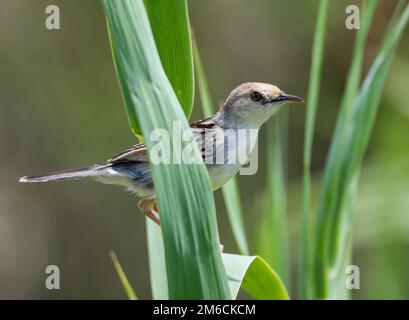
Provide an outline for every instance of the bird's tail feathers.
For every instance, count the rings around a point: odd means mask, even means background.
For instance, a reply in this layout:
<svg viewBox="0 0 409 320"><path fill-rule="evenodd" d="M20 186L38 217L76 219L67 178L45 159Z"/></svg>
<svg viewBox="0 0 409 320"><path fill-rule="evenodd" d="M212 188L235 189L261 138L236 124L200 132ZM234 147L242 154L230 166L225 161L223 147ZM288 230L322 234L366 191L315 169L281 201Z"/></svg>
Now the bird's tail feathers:
<svg viewBox="0 0 409 320"><path fill-rule="evenodd" d="M95 177L104 174L104 170L110 165L95 165L81 168L64 170L40 175L32 176L25 176L20 178L18 182L28 182L26 183L42 182L55 181L71 179L80 179L88 177Z"/></svg>

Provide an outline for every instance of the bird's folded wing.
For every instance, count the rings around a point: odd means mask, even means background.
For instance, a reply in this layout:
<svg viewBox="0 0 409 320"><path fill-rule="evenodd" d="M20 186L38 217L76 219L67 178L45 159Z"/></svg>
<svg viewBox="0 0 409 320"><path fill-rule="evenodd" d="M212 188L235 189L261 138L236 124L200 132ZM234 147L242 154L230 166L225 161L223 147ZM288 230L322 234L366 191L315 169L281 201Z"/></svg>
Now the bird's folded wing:
<svg viewBox="0 0 409 320"><path fill-rule="evenodd" d="M191 128L193 136L197 143L203 159L213 156L213 146L210 142L214 140L213 133L213 129L215 125L210 118L204 119L191 124ZM135 145L112 157L112 158L107 161L108 164L123 162L137 161L138 162L149 162L149 159L147 149L145 145L141 143ZM205 131L206 133L206 140L205 137Z"/></svg>
<svg viewBox="0 0 409 320"><path fill-rule="evenodd" d="M149 160L147 152L147 149L145 145L141 143L139 143L135 145L114 156L106 162L109 164L132 161L143 162L148 162Z"/></svg>

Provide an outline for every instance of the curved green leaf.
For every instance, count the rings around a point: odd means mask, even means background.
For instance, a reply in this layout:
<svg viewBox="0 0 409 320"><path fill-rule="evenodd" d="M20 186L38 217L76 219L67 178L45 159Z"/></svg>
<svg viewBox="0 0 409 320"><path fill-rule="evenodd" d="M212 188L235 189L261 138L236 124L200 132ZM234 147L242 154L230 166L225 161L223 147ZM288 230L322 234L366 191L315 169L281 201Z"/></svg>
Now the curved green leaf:
<svg viewBox="0 0 409 320"><path fill-rule="evenodd" d="M276 272L259 256L245 256L230 254L222 254L223 262L226 270L232 297L236 298L241 286L249 295L256 299L265 300L288 300L289 296L286 288L283 282Z"/></svg>
<svg viewBox="0 0 409 320"><path fill-rule="evenodd" d="M192 47L187 2L186 0L145 0L145 5L158 52L164 69L169 80L177 96L186 116L189 117L193 108L194 92L194 79L193 62Z"/></svg>
<svg viewBox="0 0 409 320"><path fill-rule="evenodd" d="M145 0L145 6L148 16L155 41L162 65L170 82L187 117L191 114L194 96L194 79L192 49L189 18L186 0ZM153 224L147 218L147 228L148 248L150 263L150 276L152 291L152 295L154 299L168 299L168 289L166 275L166 267L164 253L162 234L160 228Z"/></svg>
<svg viewBox="0 0 409 320"><path fill-rule="evenodd" d="M182 151L190 145L192 164L151 164L155 193L160 211L169 293L169 299L230 299L230 293L219 249L219 240L213 195L207 171L202 161L200 153L190 133L190 128L176 95L163 69L155 44L144 5L143 0L104 0L103 3L108 22L117 70L122 92L126 98L128 117L137 116L149 151L158 142L148 139L154 130L159 128L172 133L174 121L180 124L181 131L187 133L187 138L180 142ZM174 150L173 134L169 138L171 155Z"/></svg>
<svg viewBox="0 0 409 320"><path fill-rule="evenodd" d="M194 90L193 56L192 49L189 20L186 0L146 0L145 5L157 48L160 57L160 61L175 92L186 116L189 117L193 108ZM133 109L129 107L132 103L128 93L122 90L122 93L128 117L130 127L139 140L143 141L142 131L139 118ZM110 41L113 56L116 57L116 47L114 41ZM123 79L119 77L120 88L124 87ZM114 61L116 70L120 67L115 59ZM111 40L111 31L108 24L108 31Z"/></svg>

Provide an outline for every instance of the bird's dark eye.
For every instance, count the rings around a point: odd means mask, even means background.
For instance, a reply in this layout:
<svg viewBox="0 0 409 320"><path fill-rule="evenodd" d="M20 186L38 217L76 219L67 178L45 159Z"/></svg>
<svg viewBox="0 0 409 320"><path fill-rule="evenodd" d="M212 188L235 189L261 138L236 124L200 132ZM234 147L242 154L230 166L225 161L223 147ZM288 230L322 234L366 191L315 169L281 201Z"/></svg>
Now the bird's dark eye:
<svg viewBox="0 0 409 320"><path fill-rule="evenodd" d="M263 98L262 94L256 91L254 91L253 93L252 91L251 98L254 102L258 102L262 100Z"/></svg>

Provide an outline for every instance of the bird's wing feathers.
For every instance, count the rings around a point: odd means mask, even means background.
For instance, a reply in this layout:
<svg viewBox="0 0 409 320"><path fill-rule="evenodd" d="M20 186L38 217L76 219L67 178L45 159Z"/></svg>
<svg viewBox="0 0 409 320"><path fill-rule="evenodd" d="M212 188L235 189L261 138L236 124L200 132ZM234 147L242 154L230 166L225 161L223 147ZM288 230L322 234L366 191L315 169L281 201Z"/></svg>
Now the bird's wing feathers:
<svg viewBox="0 0 409 320"><path fill-rule="evenodd" d="M112 158L107 161L108 164L111 164L123 162L130 162L134 161L139 162L149 162L149 159L147 149L145 145L141 143L135 145L112 157ZM204 133L211 129L215 127L216 125L211 118L207 118L195 122L191 124L192 133L195 139L198 144L199 150L201 150L203 156L210 157L214 150L207 148L205 149L203 145L204 143Z"/></svg>
<svg viewBox="0 0 409 320"><path fill-rule="evenodd" d="M215 155L215 144L214 146L216 136L215 135L215 129L220 128L220 126L215 123L211 117L204 119L195 122L191 124L191 129L194 137L198 145L200 151L202 155L202 159L207 162L209 159L213 159Z"/></svg>
<svg viewBox="0 0 409 320"><path fill-rule="evenodd" d="M145 145L141 143L139 143L135 145L114 156L106 162L109 164L112 164L122 162L136 161L139 162L148 162L149 160L147 152L147 149Z"/></svg>
<svg viewBox="0 0 409 320"><path fill-rule="evenodd" d="M216 126L216 123L215 123L212 118L214 117L210 117L208 118L202 119L195 122L194 122L190 125L192 129L196 129L194 128L201 129L210 129Z"/></svg>

